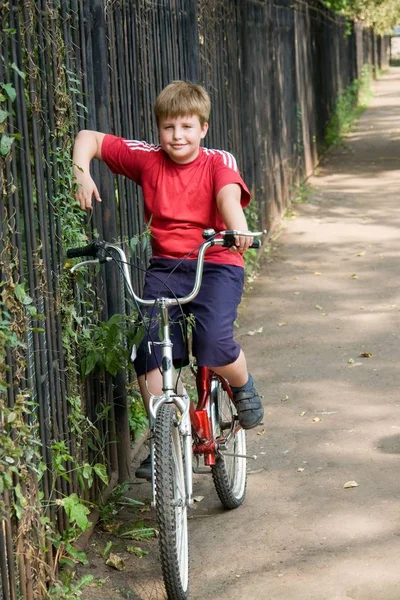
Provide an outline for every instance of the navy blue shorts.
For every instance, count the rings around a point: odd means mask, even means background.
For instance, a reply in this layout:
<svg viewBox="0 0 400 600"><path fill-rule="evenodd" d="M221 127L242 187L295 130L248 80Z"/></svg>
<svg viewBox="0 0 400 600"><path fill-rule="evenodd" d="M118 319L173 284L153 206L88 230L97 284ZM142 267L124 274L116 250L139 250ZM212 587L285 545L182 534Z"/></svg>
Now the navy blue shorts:
<svg viewBox="0 0 400 600"><path fill-rule="evenodd" d="M184 317L181 311L187 316L193 314L195 321L192 330L192 352L199 366L224 366L232 363L239 357L240 347L233 339L234 329L238 306L241 300L244 282L244 269L238 266L209 263L204 263L203 277L200 292L193 301L180 307L169 307L169 313L171 324L171 340L173 344L174 365L178 367L188 364L189 356ZM151 260L149 269L146 274L143 297L149 299L162 296L167 297L184 297L193 289L197 260L186 260L173 270L180 261L173 259L157 258ZM152 345L150 353L148 341L159 341L159 329L158 308L142 307L142 312L147 318L150 330L141 341L134 364L135 370L138 376L161 366L161 353L159 347Z"/></svg>

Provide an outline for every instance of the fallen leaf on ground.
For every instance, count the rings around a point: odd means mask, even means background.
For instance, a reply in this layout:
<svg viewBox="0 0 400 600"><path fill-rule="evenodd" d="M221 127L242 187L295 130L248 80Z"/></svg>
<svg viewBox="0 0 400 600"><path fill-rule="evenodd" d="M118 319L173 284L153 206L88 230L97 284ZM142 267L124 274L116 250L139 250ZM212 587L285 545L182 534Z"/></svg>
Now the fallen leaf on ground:
<svg viewBox="0 0 400 600"><path fill-rule="evenodd" d="M319 276L323 274L320 272L314 272L315 277L316 276Z"/></svg>
<svg viewBox="0 0 400 600"><path fill-rule="evenodd" d="M297 472L303 472L305 469L301 467L297 469Z"/></svg>
<svg viewBox="0 0 400 600"><path fill-rule="evenodd" d="M304 412L300 413L300 416L303 417L306 413L306 411L302 411Z"/></svg>
<svg viewBox="0 0 400 600"><path fill-rule="evenodd" d="M353 480L354 481L349 481L344 484L343 488L346 489L357 487L360 485L355 481Z"/></svg>
<svg viewBox="0 0 400 600"><path fill-rule="evenodd" d="M109 557L106 562L106 565L111 567L117 570L121 571L125 568L125 564L123 559L119 555L112 553L110 553Z"/></svg>
<svg viewBox="0 0 400 600"><path fill-rule="evenodd" d="M354 364L355 363L354 359L351 358L347 360L348 364Z"/></svg>
<svg viewBox="0 0 400 600"><path fill-rule="evenodd" d="M102 523L101 528L105 531L113 534L117 532L115 531L118 531L122 524L122 522L118 521L112 521L114 522L106 523Z"/></svg>
<svg viewBox="0 0 400 600"><path fill-rule="evenodd" d="M354 274L352 274L351 277L353 279L358 279L358 275Z"/></svg>
<svg viewBox="0 0 400 600"><path fill-rule="evenodd" d="M364 251L357 253L357 256L364 256L366 252Z"/></svg>
<svg viewBox="0 0 400 600"><path fill-rule="evenodd" d="M317 304L315 307L317 310L323 310L323 307Z"/></svg>
<svg viewBox="0 0 400 600"><path fill-rule="evenodd" d="M204 496L194 496L193 499L194 502L201 502L204 498Z"/></svg>
<svg viewBox="0 0 400 600"><path fill-rule="evenodd" d="M321 418L319 417L315 417L311 420L314 422L320 422L321 420Z"/></svg>
<svg viewBox="0 0 400 600"><path fill-rule="evenodd" d="M256 434L259 436L261 436L265 435L265 429L262 430Z"/></svg>
<svg viewBox="0 0 400 600"><path fill-rule="evenodd" d="M284 395L286 396L282 398L281 401L282 402L287 402L289 400L289 396L288 395Z"/></svg>
<svg viewBox="0 0 400 600"><path fill-rule="evenodd" d="M278 322L277 325L280 326L278 327L287 326L287 322Z"/></svg>
<svg viewBox="0 0 400 600"><path fill-rule="evenodd" d="M368 352L362 352L360 355L360 357L370 358L374 355L372 353Z"/></svg>
<svg viewBox="0 0 400 600"><path fill-rule="evenodd" d="M260 327L260 328L256 330L252 330L247 332L247 335L252 336L257 335L255 334L259 334L263 332L263 327Z"/></svg>

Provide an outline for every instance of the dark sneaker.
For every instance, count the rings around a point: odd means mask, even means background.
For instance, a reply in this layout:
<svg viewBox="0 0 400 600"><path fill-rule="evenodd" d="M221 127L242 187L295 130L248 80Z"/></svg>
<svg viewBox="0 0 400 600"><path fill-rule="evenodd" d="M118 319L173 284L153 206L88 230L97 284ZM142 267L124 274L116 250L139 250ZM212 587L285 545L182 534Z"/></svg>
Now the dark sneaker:
<svg viewBox="0 0 400 600"><path fill-rule="evenodd" d="M257 390L253 384L249 390L236 390L233 395L234 403L237 409L239 423L243 429L251 429L258 425L262 421L264 414L262 403Z"/></svg>
<svg viewBox="0 0 400 600"><path fill-rule="evenodd" d="M135 473L135 477L142 479L147 479L149 482L152 478L152 474L151 459L150 453L141 463L139 467L137 469Z"/></svg>

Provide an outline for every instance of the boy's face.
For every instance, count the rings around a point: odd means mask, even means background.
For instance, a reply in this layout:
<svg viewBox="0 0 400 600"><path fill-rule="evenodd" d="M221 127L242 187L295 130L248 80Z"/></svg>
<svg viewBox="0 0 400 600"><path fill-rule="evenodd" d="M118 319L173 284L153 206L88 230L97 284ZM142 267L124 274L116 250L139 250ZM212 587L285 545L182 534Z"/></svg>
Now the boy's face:
<svg viewBox="0 0 400 600"><path fill-rule="evenodd" d="M208 123L201 125L197 115L185 116L173 118L169 117L161 118L158 125L160 143L163 149L173 161L179 164L183 164L191 162L198 156L200 143L207 133L208 127Z"/></svg>

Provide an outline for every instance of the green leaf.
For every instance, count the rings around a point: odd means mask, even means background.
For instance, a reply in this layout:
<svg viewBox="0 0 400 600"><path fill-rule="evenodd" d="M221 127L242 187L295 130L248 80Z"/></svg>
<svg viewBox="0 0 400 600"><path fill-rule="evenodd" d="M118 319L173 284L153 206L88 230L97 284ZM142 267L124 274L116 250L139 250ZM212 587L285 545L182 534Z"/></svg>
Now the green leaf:
<svg viewBox="0 0 400 600"><path fill-rule="evenodd" d="M0 153L2 156L6 156L10 151L13 143L14 142L14 138L7 135L3 133L0 140Z"/></svg>
<svg viewBox="0 0 400 600"><path fill-rule="evenodd" d="M122 315L118 313L112 315L108 321L107 323L108 327L111 327L112 325L116 325L120 326L122 321Z"/></svg>
<svg viewBox="0 0 400 600"><path fill-rule="evenodd" d="M62 504L66 512L69 519L72 523L75 522L78 527L83 531L89 528L91 524L88 519L87 516L90 512L88 508L81 502L76 493L74 493L62 499Z"/></svg>
<svg viewBox="0 0 400 600"><path fill-rule="evenodd" d="M117 503L120 505L142 506L145 506L145 503L142 502L134 499L133 498L125 497L125 496Z"/></svg>
<svg viewBox="0 0 400 600"><path fill-rule="evenodd" d="M93 469L97 476L107 485L109 481L105 465L100 463L98 463L94 465Z"/></svg>
<svg viewBox="0 0 400 600"><path fill-rule="evenodd" d="M138 557L141 558L148 555L149 553L149 551L142 550L141 548L136 546L130 545L128 545L126 549L129 553L133 553L134 554Z"/></svg>
<svg viewBox="0 0 400 600"><path fill-rule="evenodd" d="M19 284L15 286L14 290L14 294L17 300L18 300L23 303L25 298L27 297L27 294L25 290L24 284Z"/></svg>
<svg viewBox="0 0 400 600"><path fill-rule="evenodd" d="M84 531L90 527L90 523L87 516L90 512L88 508L82 504L75 504L71 512L71 520L76 522L76 523L81 530Z"/></svg>
<svg viewBox="0 0 400 600"><path fill-rule="evenodd" d="M139 243L139 237L137 236L133 236L135 237L132 237L129 244L131 249L131 250L135 250L136 247Z"/></svg>
<svg viewBox="0 0 400 600"><path fill-rule="evenodd" d="M13 411L8 414L7 421L8 424L12 423L16 420L17 416L16 412Z"/></svg>
<svg viewBox="0 0 400 600"><path fill-rule="evenodd" d="M84 368L84 374L85 376L92 372L96 366L98 361L98 357L97 353L93 351L93 352L89 351L87 356L86 357Z"/></svg>
<svg viewBox="0 0 400 600"><path fill-rule="evenodd" d="M103 557L107 557L109 554L111 550L113 543L112 541L108 541L102 553Z"/></svg>
<svg viewBox="0 0 400 600"><path fill-rule="evenodd" d="M67 557L64 556L60 558L60 564L65 565L73 569L74 568L76 563L71 559Z"/></svg>
<svg viewBox="0 0 400 600"><path fill-rule="evenodd" d="M87 557L85 552L81 550L77 550L71 543L67 543L65 548L69 555L77 561L81 562L83 564L88 564L88 562Z"/></svg>
<svg viewBox="0 0 400 600"><path fill-rule="evenodd" d="M82 470L83 477L86 479L90 479L92 476L92 470L93 470L91 465L87 463L85 463Z"/></svg>
<svg viewBox="0 0 400 600"><path fill-rule="evenodd" d="M143 325L141 325L136 328L132 341L132 345L134 344L138 345L140 343L144 336L145 332L145 326Z"/></svg>
<svg viewBox="0 0 400 600"><path fill-rule="evenodd" d="M88 108L86 106L79 102L75 103L78 104L76 105L83 109L85 113L88 113Z"/></svg>
<svg viewBox="0 0 400 600"><path fill-rule="evenodd" d="M7 96L9 97L11 101L14 101L16 98L16 91L12 84L10 83L6 84L2 83L1 85L2 89L6 92Z"/></svg>
<svg viewBox="0 0 400 600"><path fill-rule="evenodd" d="M24 80L26 79L26 74L20 70L14 62L11 64L11 68Z"/></svg>
<svg viewBox="0 0 400 600"><path fill-rule="evenodd" d="M137 541L141 541L147 539L152 538L156 536L156 530L153 528L144 527L140 528L135 527L122 533L121 532L121 537L125 537Z"/></svg>
<svg viewBox="0 0 400 600"><path fill-rule="evenodd" d="M50 518L46 516L41 516L40 518L40 522L42 525L46 525L51 523Z"/></svg>
<svg viewBox="0 0 400 600"><path fill-rule="evenodd" d="M78 590L79 590L84 586L89 584L94 580L94 576L90 574L89 574L82 577L77 584L75 589Z"/></svg>
<svg viewBox="0 0 400 600"><path fill-rule="evenodd" d="M4 122L11 113L8 111L1 109L0 110L0 124Z"/></svg>

